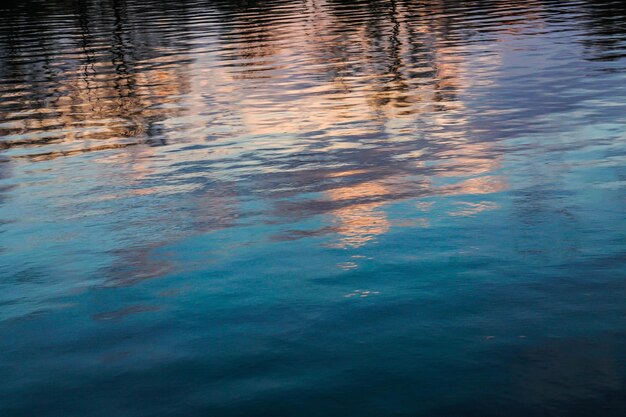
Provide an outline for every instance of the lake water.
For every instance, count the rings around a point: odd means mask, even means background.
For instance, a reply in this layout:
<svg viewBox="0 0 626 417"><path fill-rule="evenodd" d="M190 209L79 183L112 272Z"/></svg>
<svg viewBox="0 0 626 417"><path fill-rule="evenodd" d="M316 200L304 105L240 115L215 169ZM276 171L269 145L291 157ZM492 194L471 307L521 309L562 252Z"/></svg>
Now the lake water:
<svg viewBox="0 0 626 417"><path fill-rule="evenodd" d="M0 5L0 415L8 417L321 416L439 416L626 416L626 7L621 1L351 1L329 0L273 1L27 0Z"/></svg>

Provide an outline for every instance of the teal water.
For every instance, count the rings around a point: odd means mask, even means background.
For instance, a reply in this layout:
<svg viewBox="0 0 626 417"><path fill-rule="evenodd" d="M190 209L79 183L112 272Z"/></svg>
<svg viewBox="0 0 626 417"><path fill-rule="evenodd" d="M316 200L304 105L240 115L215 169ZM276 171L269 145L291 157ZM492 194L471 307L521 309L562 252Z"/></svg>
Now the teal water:
<svg viewBox="0 0 626 417"><path fill-rule="evenodd" d="M0 6L0 416L104 417L175 416L625 416L626 412L626 7L619 1L304 1L97 0L48 2L29 0Z"/></svg>

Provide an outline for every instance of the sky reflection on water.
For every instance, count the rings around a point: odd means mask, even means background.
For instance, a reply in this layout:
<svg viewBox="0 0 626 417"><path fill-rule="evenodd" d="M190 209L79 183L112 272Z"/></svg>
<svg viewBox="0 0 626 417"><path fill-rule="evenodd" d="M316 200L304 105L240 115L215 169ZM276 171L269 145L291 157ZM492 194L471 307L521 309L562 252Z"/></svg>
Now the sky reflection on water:
<svg viewBox="0 0 626 417"><path fill-rule="evenodd" d="M131 0L30 2L0 6L0 337L0 415L94 415L499 415L504 406L513 415L623 415L626 409L624 345L626 132L626 9L620 2L502 1L165 1Z"/></svg>

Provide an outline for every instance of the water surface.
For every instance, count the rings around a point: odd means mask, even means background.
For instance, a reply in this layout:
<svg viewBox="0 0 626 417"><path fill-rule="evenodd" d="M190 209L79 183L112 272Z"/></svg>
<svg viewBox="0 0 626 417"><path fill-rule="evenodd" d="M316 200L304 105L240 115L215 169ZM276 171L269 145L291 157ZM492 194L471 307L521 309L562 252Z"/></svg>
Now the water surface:
<svg viewBox="0 0 626 417"><path fill-rule="evenodd" d="M332 0L272 1L28 0L0 6L0 416L158 416L626 416L626 7L619 1L346 1Z"/></svg>

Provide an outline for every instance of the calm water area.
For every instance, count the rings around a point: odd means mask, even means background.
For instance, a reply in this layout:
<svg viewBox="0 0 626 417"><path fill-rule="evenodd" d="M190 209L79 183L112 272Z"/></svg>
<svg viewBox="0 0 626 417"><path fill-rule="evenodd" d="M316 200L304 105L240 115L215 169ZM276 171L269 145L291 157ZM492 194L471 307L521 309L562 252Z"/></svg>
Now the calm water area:
<svg viewBox="0 0 626 417"><path fill-rule="evenodd" d="M386 417L549 417L626 416L626 5L621 1L289 0L23 0L0 4L0 417Z"/></svg>

